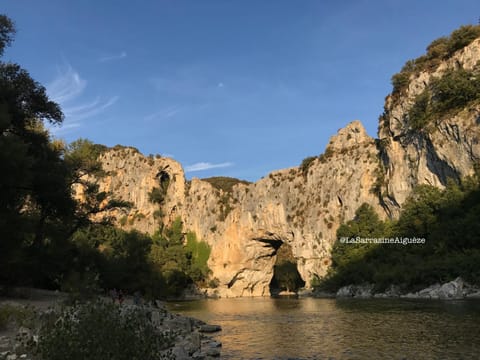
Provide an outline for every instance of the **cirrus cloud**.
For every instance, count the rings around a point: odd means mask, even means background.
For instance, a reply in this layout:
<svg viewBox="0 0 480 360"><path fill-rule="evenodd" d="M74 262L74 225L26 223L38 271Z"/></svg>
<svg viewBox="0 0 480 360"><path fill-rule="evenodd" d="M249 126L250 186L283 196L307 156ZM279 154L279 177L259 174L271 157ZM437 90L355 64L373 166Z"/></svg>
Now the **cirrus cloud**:
<svg viewBox="0 0 480 360"><path fill-rule="evenodd" d="M229 162L220 163L216 164L213 164L209 162L199 162L185 167L185 172L191 172L202 171L217 168L223 168L233 166L233 163Z"/></svg>
<svg viewBox="0 0 480 360"><path fill-rule="evenodd" d="M81 120L95 116L103 112L108 108L115 104L120 97L114 96L105 97L97 96L92 100L87 101L83 99L88 82L68 63L64 66L58 69L57 74L53 81L46 86L48 95L52 100L58 103L61 107L65 116L65 120L61 128L53 127L50 130L54 133L66 132L78 128L82 125Z"/></svg>

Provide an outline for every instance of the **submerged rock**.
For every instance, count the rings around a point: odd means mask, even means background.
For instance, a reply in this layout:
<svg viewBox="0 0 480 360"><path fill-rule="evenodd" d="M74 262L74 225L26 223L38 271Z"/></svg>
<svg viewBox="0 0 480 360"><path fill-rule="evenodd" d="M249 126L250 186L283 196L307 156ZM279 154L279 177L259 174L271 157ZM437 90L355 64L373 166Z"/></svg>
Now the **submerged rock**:
<svg viewBox="0 0 480 360"><path fill-rule="evenodd" d="M214 325L204 324L206 325L201 325L199 331L203 333L212 333L217 332L222 330L221 326L219 325Z"/></svg>

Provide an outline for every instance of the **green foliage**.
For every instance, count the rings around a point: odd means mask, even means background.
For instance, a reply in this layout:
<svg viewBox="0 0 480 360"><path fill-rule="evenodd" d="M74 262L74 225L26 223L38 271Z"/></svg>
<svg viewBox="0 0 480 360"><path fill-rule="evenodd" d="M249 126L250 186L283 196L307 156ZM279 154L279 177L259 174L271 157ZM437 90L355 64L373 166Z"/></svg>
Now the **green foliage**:
<svg viewBox="0 0 480 360"><path fill-rule="evenodd" d="M227 193L231 193L233 191L233 187L238 184L243 184L247 185L251 183L250 182L243 180L238 179L229 177L209 177L211 178L207 178L201 179L211 184L215 189L221 190Z"/></svg>
<svg viewBox="0 0 480 360"><path fill-rule="evenodd" d="M98 301L93 303L88 303L62 309L56 315L58 320L45 323L40 332L39 337L40 341L36 349L41 359L56 360L82 360L86 359L93 360L113 359L117 360L146 359L162 359L174 357L162 353L173 344L172 337L159 332L155 327L148 315L147 311L139 308L124 309L114 304Z"/></svg>
<svg viewBox="0 0 480 360"><path fill-rule="evenodd" d="M167 296L170 291L179 292L186 283L191 282L191 254L184 249L181 220L177 221L162 233L165 240L154 241L150 236L134 231L127 232L110 226L111 218L99 215L110 209L132 206L127 202L109 198L109 194L99 191L98 184L90 180L92 176L104 176L99 157L106 148L82 138L68 145L58 140L52 141L43 123L60 124L64 117L58 105L48 99L45 88L33 80L28 73L17 64L0 62L0 193L0 284L5 285L24 285L68 290L73 299L84 299L95 295L101 287L108 288L116 287L128 292L142 290L152 296ZM10 19L0 14L0 56L13 39L14 27ZM152 192L151 197L153 201L163 204L170 181L169 175L162 170L159 175L159 187ZM78 201L72 197L72 186L81 189L82 201ZM158 249L161 253L161 265L150 260ZM100 219L97 224L92 222L93 217Z"/></svg>
<svg viewBox="0 0 480 360"><path fill-rule="evenodd" d="M194 282L204 287L210 273L207 263L210 253L210 247L204 242L197 240L195 233L188 232L185 240L185 235L183 229L183 224L180 217L177 217L170 227L156 233L153 237L153 244L149 255L149 259L154 269L163 276L165 283L161 296L178 296L188 284Z"/></svg>
<svg viewBox="0 0 480 360"><path fill-rule="evenodd" d="M375 181L372 186L370 190L373 194L375 194L380 198L382 197L386 184L385 178L386 172L385 168L381 160L379 158L377 167L374 173L375 177ZM382 146L382 141L381 143L380 141L379 146Z"/></svg>
<svg viewBox="0 0 480 360"><path fill-rule="evenodd" d="M477 72L466 71L462 69L448 71L440 78L434 80L430 85L432 93L432 111L436 114L441 114L463 107L472 101L480 98L480 82L479 73Z"/></svg>
<svg viewBox="0 0 480 360"><path fill-rule="evenodd" d="M45 277L45 268L52 270L58 265L53 257L66 248L65 243L69 227L75 215L75 202L71 196L71 176L68 166L63 160L64 149L59 142L51 142L48 133L44 128L43 123L61 124L63 115L58 105L48 99L45 88L31 78L27 71L16 64L0 62L0 191L2 195L0 199L0 232L2 236L0 243L0 283L33 283L39 286L52 286L52 276ZM14 27L10 19L2 15L0 19L0 54L13 41ZM27 276L32 269L42 269L34 271L34 276ZM41 263L49 264L44 267L38 265Z"/></svg>
<svg viewBox="0 0 480 360"><path fill-rule="evenodd" d="M302 279L298 271L296 258L294 258L291 247L284 242L277 251L277 256L274 268L274 275L270 287L274 289L286 290L288 292L297 290L305 285L305 283Z"/></svg>
<svg viewBox="0 0 480 360"><path fill-rule="evenodd" d="M302 160L302 162L300 165L300 169L303 175L306 176L310 167L317 158L318 157L311 156Z"/></svg>
<svg viewBox="0 0 480 360"><path fill-rule="evenodd" d="M31 324L35 316L35 310L31 307L22 306L6 304L2 304L0 307L0 331L7 329L10 324L14 324L19 327L22 326L27 326Z"/></svg>
<svg viewBox="0 0 480 360"><path fill-rule="evenodd" d="M442 37L433 41L427 48L426 54L414 60L410 60L405 64L400 73L393 75L391 80L393 88L392 94L396 95L402 93L408 85L410 76L420 73L421 71L433 69L438 66L440 62L452 56L457 51L467 46L473 41L480 36L480 25L466 25L452 32L450 36L446 37Z"/></svg>
<svg viewBox="0 0 480 360"><path fill-rule="evenodd" d="M434 187L425 185L418 186L405 203L399 220L395 222L381 221L369 206L363 205L357 210L356 218L339 227L337 237L388 238L426 238L425 244L411 244L406 246L398 244L348 244L337 240L333 247L332 254L333 265L327 276L320 281L320 287L330 290L335 290L342 286L350 284L374 283L378 289L382 290L392 284L400 285L406 290L420 288L438 282L448 281L460 276L471 283L480 284L480 226L478 222L478 214L480 210L480 183L478 178L466 178L459 185L451 180L445 190L440 190Z"/></svg>
<svg viewBox="0 0 480 360"><path fill-rule="evenodd" d="M70 166L74 172L80 176L86 174L92 174L98 177L104 175L101 166L99 159L99 157L107 148L106 146L94 143L87 139L81 138L75 141L74 141L68 145L65 154L65 160Z"/></svg>
<svg viewBox="0 0 480 360"><path fill-rule="evenodd" d="M164 205L167 194L168 188L170 184L170 179L169 175L165 171L161 171L158 176L160 181L159 187L154 187L148 195L150 202L158 204L159 208L154 212L154 218L159 220L163 218L164 214L162 207Z"/></svg>
<svg viewBox="0 0 480 360"><path fill-rule="evenodd" d="M185 248L186 252L191 254L192 263L189 275L195 282L199 282L203 281L207 279L210 272L207 263L210 255L211 249L207 243L203 241L198 241L194 232L187 232L187 240Z"/></svg>
<svg viewBox="0 0 480 360"><path fill-rule="evenodd" d="M231 198L229 193L225 193L219 198L218 205L220 206L220 210L218 218L219 221L224 221L233 208L232 207L230 203Z"/></svg>
<svg viewBox="0 0 480 360"><path fill-rule="evenodd" d="M406 88L408 85L411 73L407 72L399 72L401 73L394 74L391 79L391 81L393 88L393 93L397 93Z"/></svg>
<svg viewBox="0 0 480 360"><path fill-rule="evenodd" d="M166 194L158 187L154 187L148 194L149 201L153 203L162 204L164 203L165 197Z"/></svg>
<svg viewBox="0 0 480 360"><path fill-rule="evenodd" d="M461 49L473 42L476 38L480 37L480 26L467 25L462 27L452 32L447 42L447 49L448 47L447 55L450 56L456 51Z"/></svg>
<svg viewBox="0 0 480 360"><path fill-rule="evenodd" d="M409 124L412 129L422 129L434 119L440 119L453 111L457 111L463 108L472 102L480 100L480 80L478 70L468 71L460 69L450 70L445 73L441 77L433 79L425 90L415 98L414 103L408 113Z"/></svg>
<svg viewBox="0 0 480 360"><path fill-rule="evenodd" d="M411 128L416 129L421 129L425 127L428 123L430 119L430 112L431 112L429 104L430 104L430 92L426 89L414 99L414 103L408 113L409 119L409 124Z"/></svg>
<svg viewBox="0 0 480 360"><path fill-rule="evenodd" d="M334 154L334 150L331 147L327 146L328 147L324 150L326 151L318 157L320 162L323 163L327 162Z"/></svg>
<svg viewBox="0 0 480 360"><path fill-rule="evenodd" d="M300 276L298 272L296 263L287 261L274 266L274 280L280 289L288 291L295 291L305 285L305 283Z"/></svg>
<svg viewBox="0 0 480 360"><path fill-rule="evenodd" d="M16 31L15 28L14 24L11 19L4 15L0 15L0 56L2 56L4 51L5 47L10 46L13 41L13 37Z"/></svg>

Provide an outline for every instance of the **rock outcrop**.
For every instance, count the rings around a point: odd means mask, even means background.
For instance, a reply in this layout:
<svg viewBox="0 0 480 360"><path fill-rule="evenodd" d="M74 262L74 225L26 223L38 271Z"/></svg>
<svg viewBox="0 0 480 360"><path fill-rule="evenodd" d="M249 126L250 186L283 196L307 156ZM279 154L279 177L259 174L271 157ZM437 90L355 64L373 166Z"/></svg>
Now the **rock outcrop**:
<svg viewBox="0 0 480 360"><path fill-rule="evenodd" d="M392 285L384 292L379 292L375 293L373 284L353 285L342 286L336 293L336 298L396 298L421 299L430 299L453 300L468 298L478 298L478 288L471 285L463 281L463 279L459 277L452 281L441 284L437 283L414 293L402 293L400 288L398 286Z"/></svg>
<svg viewBox="0 0 480 360"><path fill-rule="evenodd" d="M413 130L408 123L408 113L416 97L434 77L440 76L448 69L455 67L473 68L480 59L480 39L478 39L429 72L425 71L412 77L404 95L399 99L388 95L379 127L378 139L370 138L359 121L353 121L331 138L323 154L304 163L299 167L275 171L253 184L238 183L230 189L222 189L208 181L197 179L186 181L181 165L172 159L160 157L145 157L132 148L111 149L100 157L107 176L99 180L101 189L133 204L132 208L114 213L120 226L152 233L162 224L168 225L180 215L185 228L196 233L197 237L211 245L212 250L208 264L219 284L215 292L220 296L268 296L277 250L285 243L289 245L296 260L299 272L308 287L313 279L324 275L330 264L330 252L338 226L343 222L352 219L357 208L364 203L370 204L382 218L397 216L402 205L416 184L427 184L444 187L448 178L458 179L473 174L480 157L480 104L476 103L436 122L433 131ZM160 205L150 202L149 194L153 188L163 189Z"/></svg>
<svg viewBox="0 0 480 360"><path fill-rule="evenodd" d="M449 178L458 179L474 174L474 166L480 159L480 133L479 129L480 117L480 104L475 103L454 114L435 119L434 127L429 131L423 130L413 131L408 122L409 112L416 98L429 84L434 78L439 78L449 70L457 69L472 70L477 67L480 59L480 38L458 51L449 59L442 62L432 71L423 71L411 77L408 87L398 102L391 95L387 97L385 105L385 112L381 118L378 134L382 152L382 158L385 168L385 201L389 204L392 211L398 211L399 205L403 204L413 188L419 184L427 184L444 188Z"/></svg>

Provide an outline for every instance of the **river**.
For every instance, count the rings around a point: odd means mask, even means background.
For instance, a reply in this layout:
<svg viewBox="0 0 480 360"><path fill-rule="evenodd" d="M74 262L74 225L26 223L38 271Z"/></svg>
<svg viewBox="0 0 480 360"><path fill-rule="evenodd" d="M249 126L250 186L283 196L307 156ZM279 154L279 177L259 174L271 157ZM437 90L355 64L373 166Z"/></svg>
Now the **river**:
<svg viewBox="0 0 480 360"><path fill-rule="evenodd" d="M480 359L480 301L437 301L366 299L347 299L343 300L304 298L235 298L233 299L205 300L169 303L168 308L175 312L201 319L209 323L222 325L223 331L215 337L223 344L222 359L419 359Z"/></svg>

